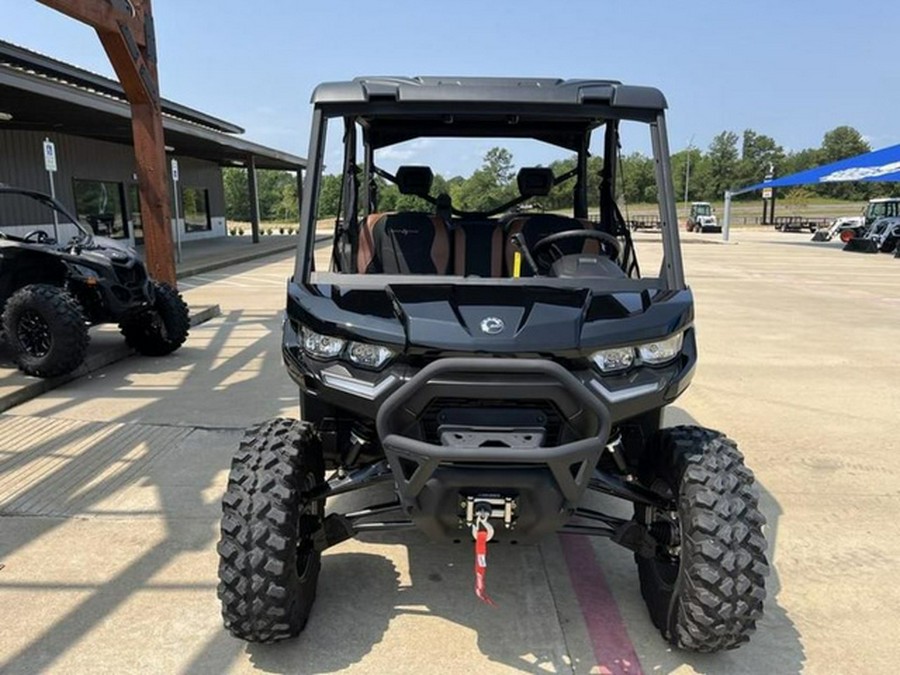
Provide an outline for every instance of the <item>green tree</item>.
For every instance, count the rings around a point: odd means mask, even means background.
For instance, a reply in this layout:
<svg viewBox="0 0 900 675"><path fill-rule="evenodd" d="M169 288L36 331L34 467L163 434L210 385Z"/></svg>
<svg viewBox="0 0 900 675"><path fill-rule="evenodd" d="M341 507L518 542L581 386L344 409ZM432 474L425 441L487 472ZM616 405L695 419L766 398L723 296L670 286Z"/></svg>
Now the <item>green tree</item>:
<svg viewBox="0 0 900 675"><path fill-rule="evenodd" d="M871 147L854 127L847 126L840 126L824 134L820 154L822 163L829 163L871 151Z"/></svg>
<svg viewBox="0 0 900 675"><path fill-rule="evenodd" d="M602 174L603 162L603 157L598 155L588 157L587 170L587 186L589 210L599 208L599 193ZM572 159L573 163L575 159L573 155ZM571 188L568 193L571 195ZM555 175L560 175L554 171ZM565 206L570 206L570 203Z"/></svg>
<svg viewBox="0 0 900 675"><path fill-rule="evenodd" d="M810 199L814 195L811 191L803 187L797 187L789 190L782 200L782 204L787 207L791 214L795 215L802 212Z"/></svg>
<svg viewBox="0 0 900 675"><path fill-rule="evenodd" d="M257 184L259 200L260 216L261 221L271 221L280 219L279 212L283 199L284 186L295 181L291 174L285 171L267 170L257 170Z"/></svg>
<svg viewBox="0 0 900 675"><path fill-rule="evenodd" d="M784 152L782 147L776 143L774 139L766 135L758 133L747 128L743 133L741 155L737 170L737 182L740 187L757 183L764 179L771 166L775 171L779 170L784 158ZM752 194L747 197L756 198Z"/></svg>
<svg viewBox="0 0 900 675"><path fill-rule="evenodd" d="M245 169L233 167L225 167L222 171L226 218L230 220L249 221L250 217L248 177Z"/></svg>
<svg viewBox="0 0 900 675"><path fill-rule="evenodd" d="M689 193L687 197L688 201L697 201L707 199L708 178L709 174L706 160L701 149L691 147L676 153L671 156L673 180L676 200L681 202L685 197L685 188L687 184Z"/></svg>
<svg viewBox="0 0 900 675"><path fill-rule="evenodd" d="M709 174L708 197L713 198L721 197L725 190L736 187L739 158L737 134L731 131L724 131L715 136L708 150L707 157Z"/></svg>
<svg viewBox="0 0 900 675"><path fill-rule="evenodd" d="M317 206L317 218L321 219L337 216L340 203L342 184L340 175L331 174L321 176L319 195Z"/></svg>
<svg viewBox="0 0 900 675"><path fill-rule="evenodd" d="M654 160L637 151L626 156L622 157L619 169L621 191L620 195L626 203L643 203L657 201L657 192Z"/></svg>
<svg viewBox="0 0 900 675"><path fill-rule="evenodd" d="M296 176L292 172L271 170L257 170L257 189L261 221L298 219ZM222 174L227 219L249 221L251 217L250 210L249 178L247 169L241 168L225 167Z"/></svg>
<svg viewBox="0 0 900 675"><path fill-rule="evenodd" d="M825 133L819 155L821 163L830 163L871 151L870 146L856 129L847 125L837 127ZM819 185L817 191L822 195L838 199L857 200L868 199L871 195L873 190L870 184L859 182L848 182L844 183L829 183Z"/></svg>
<svg viewBox="0 0 900 675"><path fill-rule="evenodd" d="M548 195L538 200L546 210L552 210L571 209L573 205L573 196L572 192L574 183L574 179L570 179L553 187ZM577 162L575 154L570 157L562 160L558 160L551 163L550 168L556 178L574 169ZM596 196L594 200L596 203Z"/></svg>
<svg viewBox="0 0 900 675"><path fill-rule="evenodd" d="M497 185L503 187L510 184L515 175L513 163L513 157L510 151L504 148L498 147L492 147L485 155L483 161L483 169L485 169Z"/></svg>
<svg viewBox="0 0 900 675"><path fill-rule="evenodd" d="M518 192L512 181L514 175L512 154L507 149L494 147L485 154L482 166L467 179L460 184L450 183L450 194L454 205L463 210L477 212L486 212L512 198Z"/></svg>
<svg viewBox="0 0 900 675"><path fill-rule="evenodd" d="M276 207L278 220L299 222L299 206L298 189L296 177L292 180L286 181L282 184L280 192L280 199Z"/></svg>
<svg viewBox="0 0 900 675"><path fill-rule="evenodd" d="M788 153L785 157L778 172L779 175L788 175L809 169L817 166L823 163L821 157L821 151L817 148L808 148L799 151Z"/></svg>

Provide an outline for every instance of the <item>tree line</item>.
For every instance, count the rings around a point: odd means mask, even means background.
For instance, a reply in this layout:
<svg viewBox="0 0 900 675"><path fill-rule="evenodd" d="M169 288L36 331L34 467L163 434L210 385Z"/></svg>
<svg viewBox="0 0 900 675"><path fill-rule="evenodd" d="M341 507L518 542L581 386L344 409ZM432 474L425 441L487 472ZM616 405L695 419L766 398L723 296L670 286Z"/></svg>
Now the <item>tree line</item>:
<svg viewBox="0 0 900 675"><path fill-rule="evenodd" d="M849 126L840 126L825 133L820 147L787 152L771 137L747 128L740 135L733 131L723 131L715 136L706 150L690 147L671 155L672 171L676 197L682 200L687 186L687 201L712 201L721 199L725 191L761 182L772 167L776 176L786 175L870 151L871 147L857 130ZM482 165L467 177L435 175L431 194L449 193L455 207L468 211L484 211L516 196L514 157L505 148L491 148L484 157ZM258 171L258 188L261 219L267 221L297 221L299 217L296 175L282 171ZM639 151L620 158L618 195L627 203L653 202L657 198L654 160ZM900 196L899 184L855 183L822 183L804 187L809 193L823 197L859 201L876 196ZM250 220L247 171L230 167L223 170L227 218L233 220ZM379 211L430 209L415 196L402 195L394 184L378 177ZM317 214L321 218L337 215L341 195L341 177L332 173L322 178ZM572 185L567 182L553 188L549 195L538 200L545 210L572 208ZM594 204L598 191L603 158L594 156L588 162L588 192ZM575 155L549 164L558 177L576 166ZM748 193L736 199L759 199L758 193Z"/></svg>
<svg viewBox="0 0 900 675"><path fill-rule="evenodd" d="M739 134L733 131L723 131L715 136L707 149L687 148L671 155L674 188L677 200L684 199L687 185L687 201L709 201L722 200L725 190L746 187L763 181L771 168L775 177L784 176L871 151L870 145L854 127L839 126L825 133L819 147L787 151L770 136L748 129ZM650 202L657 199L653 159L640 153L633 153L622 157L620 172L620 194L627 203ZM843 183L825 183L803 186L802 190L809 195L845 200L862 201L877 196L900 196L900 184L847 182ZM740 194L736 199L749 200L760 199L759 192Z"/></svg>
<svg viewBox="0 0 900 675"><path fill-rule="evenodd" d="M299 204L297 178L294 172L271 170L257 170L257 188L259 204L260 220L265 221L299 222ZM227 219L233 221L242 221L247 222L251 220L248 176L247 169L226 166L223 170L223 184Z"/></svg>

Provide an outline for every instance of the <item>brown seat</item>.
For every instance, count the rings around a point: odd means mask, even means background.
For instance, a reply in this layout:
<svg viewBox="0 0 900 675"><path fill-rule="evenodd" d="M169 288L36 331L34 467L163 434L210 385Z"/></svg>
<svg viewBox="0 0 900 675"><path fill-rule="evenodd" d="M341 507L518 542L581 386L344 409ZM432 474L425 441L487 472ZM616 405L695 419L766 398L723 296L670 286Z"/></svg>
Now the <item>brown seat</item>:
<svg viewBox="0 0 900 675"><path fill-rule="evenodd" d="M518 233L522 234L530 251L542 239L552 234L573 230L594 229L589 221L572 218L555 214L537 214L526 216L515 217L507 223L505 246L505 258L507 275L512 276L514 256L516 249L510 240L511 236ZM556 245L564 255L583 253L590 254L598 254L600 250L598 241L590 239L573 239L560 242ZM520 268L520 276L532 276L533 272L527 264L523 262Z"/></svg>
<svg viewBox="0 0 900 675"><path fill-rule="evenodd" d="M371 214L360 229L356 260L358 273L411 274L430 274L445 275L449 272L450 252L448 229L443 219L429 214L416 212Z"/></svg>

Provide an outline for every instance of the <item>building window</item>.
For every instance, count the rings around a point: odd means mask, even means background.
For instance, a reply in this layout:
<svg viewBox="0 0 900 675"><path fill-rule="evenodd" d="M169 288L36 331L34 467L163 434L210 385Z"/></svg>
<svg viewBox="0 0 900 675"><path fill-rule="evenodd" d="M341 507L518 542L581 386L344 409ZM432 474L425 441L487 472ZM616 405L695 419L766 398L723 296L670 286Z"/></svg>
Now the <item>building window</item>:
<svg viewBox="0 0 900 675"><path fill-rule="evenodd" d="M143 237L142 218L139 188L138 184L130 184L127 191L129 212L135 241L142 241Z"/></svg>
<svg viewBox="0 0 900 675"><path fill-rule="evenodd" d="M73 183L74 189L76 212L80 221L90 226L95 234L115 238L128 238L128 233L123 206L123 187L122 183L75 179Z"/></svg>
<svg viewBox="0 0 900 675"><path fill-rule="evenodd" d="M186 232L208 231L212 229L211 221L209 213L209 201L208 190L200 188L190 188L186 187L182 189L182 209Z"/></svg>

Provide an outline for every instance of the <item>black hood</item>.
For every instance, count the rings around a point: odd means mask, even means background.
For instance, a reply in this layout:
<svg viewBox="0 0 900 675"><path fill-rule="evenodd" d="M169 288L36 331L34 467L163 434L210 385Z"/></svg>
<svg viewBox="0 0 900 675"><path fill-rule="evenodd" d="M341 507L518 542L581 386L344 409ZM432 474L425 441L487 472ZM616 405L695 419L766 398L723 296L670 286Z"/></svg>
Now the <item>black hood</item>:
<svg viewBox="0 0 900 675"><path fill-rule="evenodd" d="M137 257L135 250L127 243L122 241L100 236L94 236L92 239L92 246L86 248L83 250L89 250L104 254L108 257L117 262L124 262Z"/></svg>
<svg viewBox="0 0 900 675"><path fill-rule="evenodd" d="M662 338L690 324L693 318L690 291L666 292L648 290L598 294L587 289L566 289L535 286L483 285L398 285L377 289L342 289L334 286L323 288L326 294L320 294L292 283L289 288L288 312L291 318L319 332L404 346L409 353L448 352L486 353L559 354L590 348Z"/></svg>

